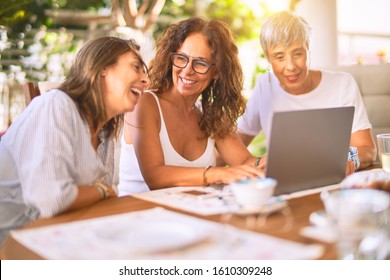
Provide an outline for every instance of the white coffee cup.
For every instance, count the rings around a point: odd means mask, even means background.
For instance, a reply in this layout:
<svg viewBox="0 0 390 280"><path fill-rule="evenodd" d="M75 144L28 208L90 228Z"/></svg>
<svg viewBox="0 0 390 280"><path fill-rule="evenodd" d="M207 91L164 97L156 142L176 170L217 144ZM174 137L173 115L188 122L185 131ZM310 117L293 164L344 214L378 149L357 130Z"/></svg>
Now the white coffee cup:
<svg viewBox="0 0 390 280"><path fill-rule="evenodd" d="M266 204L269 199L273 196L277 182L275 179L269 178L256 178L254 179L250 179L238 181L230 184L229 186L237 202L245 209L255 209L260 207Z"/></svg>
<svg viewBox="0 0 390 280"><path fill-rule="evenodd" d="M342 189L331 192L324 191L320 194L327 214L331 220L338 237L337 244L340 259L385 259L388 253L389 237L389 218L390 196L387 192L371 189Z"/></svg>

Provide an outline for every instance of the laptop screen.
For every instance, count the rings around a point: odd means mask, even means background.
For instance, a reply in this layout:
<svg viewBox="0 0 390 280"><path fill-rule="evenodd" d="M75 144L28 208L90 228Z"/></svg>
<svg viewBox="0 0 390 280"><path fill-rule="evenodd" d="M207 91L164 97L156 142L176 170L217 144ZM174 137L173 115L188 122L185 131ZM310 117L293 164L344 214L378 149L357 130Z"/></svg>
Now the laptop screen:
<svg viewBox="0 0 390 280"><path fill-rule="evenodd" d="M348 149L350 141L354 111L354 107L344 107L317 109L282 112L275 112L273 116L272 126L267 155L266 176L278 180L278 185L275 191L275 195L284 194L339 183L345 176L346 166L348 155Z"/></svg>

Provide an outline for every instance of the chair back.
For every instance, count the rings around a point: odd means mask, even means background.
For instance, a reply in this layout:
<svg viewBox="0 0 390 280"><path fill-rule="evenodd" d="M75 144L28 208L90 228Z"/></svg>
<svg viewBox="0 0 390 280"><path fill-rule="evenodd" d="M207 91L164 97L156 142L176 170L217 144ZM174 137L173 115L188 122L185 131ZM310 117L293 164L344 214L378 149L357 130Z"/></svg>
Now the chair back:
<svg viewBox="0 0 390 280"><path fill-rule="evenodd" d="M27 82L23 84L23 90L25 98L26 106L30 103L33 98L40 95L40 91L38 86L33 82Z"/></svg>
<svg viewBox="0 0 390 280"><path fill-rule="evenodd" d="M25 97L26 106L30 103L32 99L41 94L45 93L51 89L59 87L61 83L60 81L54 82L45 81L43 82L38 82L38 86L33 82L27 82L23 85L23 89Z"/></svg>

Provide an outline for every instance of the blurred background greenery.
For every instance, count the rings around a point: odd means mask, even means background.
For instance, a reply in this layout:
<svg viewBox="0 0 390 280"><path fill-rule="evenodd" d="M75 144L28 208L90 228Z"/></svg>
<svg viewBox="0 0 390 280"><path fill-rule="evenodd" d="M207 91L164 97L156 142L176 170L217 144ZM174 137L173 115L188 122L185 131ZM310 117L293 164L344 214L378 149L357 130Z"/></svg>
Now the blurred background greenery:
<svg viewBox="0 0 390 280"><path fill-rule="evenodd" d="M260 73L265 71L267 65L263 56L258 39L262 20L267 16L274 12L272 6L281 1L290 5L285 9L292 9L298 1L264 0L149 0L143 1L139 0L1 0L0 6L0 131L5 130L17 115L24 107L21 86L25 81L62 80L70 66L76 51L85 40L93 36L102 35L130 36L136 39L142 46L146 44L146 53L152 55L154 41L167 26L182 19L194 16L198 16L225 21L229 25L235 36L236 41L240 49L246 82L245 87L247 93L252 88L256 76ZM265 153L265 144L261 134L253 142L250 149L256 156Z"/></svg>
<svg viewBox="0 0 390 280"><path fill-rule="evenodd" d="M1 0L0 5L0 30L1 34L0 45L0 71L11 72L17 64L22 67L28 80L57 79L66 72L69 65L68 58L72 59L72 55L83 41L91 36L111 33L119 28L124 27L144 36L149 36L153 41L169 25L176 21L193 16L201 16L213 19L219 19L227 22L235 35L238 44L244 44L251 41L256 41L255 48L259 49L258 39L262 19L273 12L269 7L270 0L245 1L241 0L148 0L144 1L138 0ZM62 71L58 70L57 73L51 73L50 62L51 56L63 67ZM258 73L265 69L258 63L252 68ZM262 58L260 52L257 57ZM252 77L247 77L253 81Z"/></svg>

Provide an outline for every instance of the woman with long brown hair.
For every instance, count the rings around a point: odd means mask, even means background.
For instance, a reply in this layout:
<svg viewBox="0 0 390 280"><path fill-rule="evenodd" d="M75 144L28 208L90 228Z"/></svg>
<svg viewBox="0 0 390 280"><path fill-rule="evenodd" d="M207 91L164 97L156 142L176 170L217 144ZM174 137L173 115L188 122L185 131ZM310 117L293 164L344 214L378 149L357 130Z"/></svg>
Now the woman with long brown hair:
<svg viewBox="0 0 390 280"><path fill-rule="evenodd" d="M112 37L100 37L87 42L80 50L65 80L58 89L54 89L35 98L9 128L0 143L0 245L8 235L10 230L19 228L39 217L51 217L63 212L87 206L107 198L118 196L112 187L114 164L114 139L118 135L123 124L123 113L132 111L148 82L145 65L138 51L140 47L132 40L124 40Z"/></svg>

